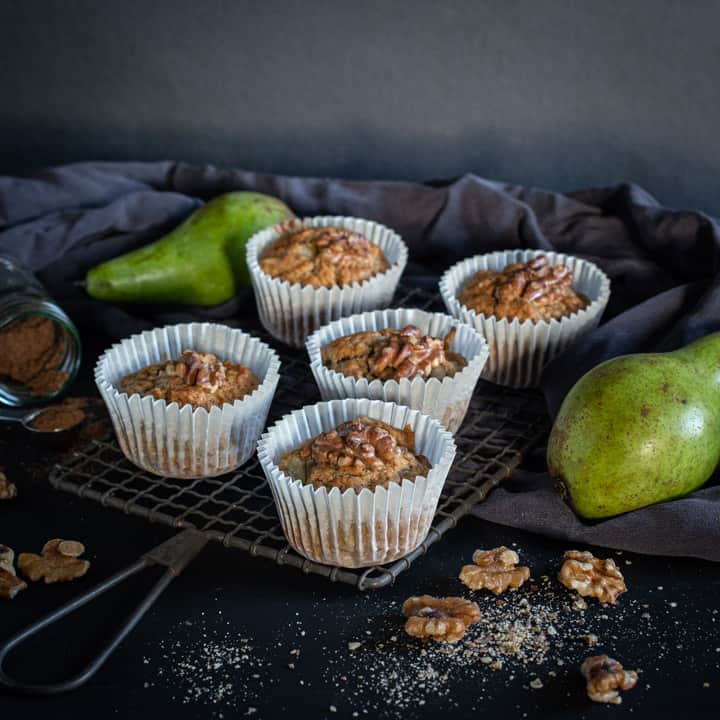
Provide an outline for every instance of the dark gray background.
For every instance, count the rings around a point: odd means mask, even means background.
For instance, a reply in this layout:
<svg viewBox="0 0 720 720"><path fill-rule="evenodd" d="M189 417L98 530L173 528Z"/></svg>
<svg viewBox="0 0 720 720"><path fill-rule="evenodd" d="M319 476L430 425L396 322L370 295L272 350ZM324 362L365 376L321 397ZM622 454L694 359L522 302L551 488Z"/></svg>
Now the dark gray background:
<svg viewBox="0 0 720 720"><path fill-rule="evenodd" d="M45 164L92 159L177 159L282 173L374 178L430 179L472 172L488 177L561 190L632 180L644 186L664 204L720 213L717 173L720 154L720 3L663 0L479 2L353 2L309 0L298 2L195 0L0 0L0 173L17 173Z"/></svg>

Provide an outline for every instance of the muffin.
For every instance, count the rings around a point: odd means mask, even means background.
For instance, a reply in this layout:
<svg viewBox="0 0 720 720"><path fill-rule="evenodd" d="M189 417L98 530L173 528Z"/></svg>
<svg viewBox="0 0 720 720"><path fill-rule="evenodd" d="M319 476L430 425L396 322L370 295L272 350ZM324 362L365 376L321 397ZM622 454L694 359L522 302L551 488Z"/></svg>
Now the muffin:
<svg viewBox="0 0 720 720"><path fill-rule="evenodd" d="M466 358L450 349L456 334L456 327L452 328L444 339L425 335L416 325L409 325L399 330L388 328L372 331L363 331L339 338L322 348L321 355L324 366L336 372L357 378L379 379L383 381L433 377L440 379L453 376L467 365Z"/></svg>
<svg viewBox="0 0 720 720"><path fill-rule="evenodd" d="M446 271L440 282L440 291L448 311L459 320L475 327L487 339L491 354L482 377L497 383L514 387L532 387L538 385L543 369L547 363L597 326L609 298L610 287L608 278L601 270L588 261L552 252L517 250L497 252L473 257L456 264Z"/></svg>
<svg viewBox="0 0 720 720"><path fill-rule="evenodd" d="M312 370L323 399L365 397L403 404L423 412L437 419L453 433L460 427L488 354L487 345L479 333L446 315L413 309L397 309L364 313L335 321L314 333L306 342Z"/></svg>
<svg viewBox="0 0 720 720"><path fill-rule="evenodd" d="M434 419L409 408L379 401L349 399L318 403L287 414L264 434L258 444L258 458L272 490L285 535L293 548L306 558L324 564L345 567L362 567L391 562L415 550L428 535L442 489L455 454L455 445L450 434Z"/></svg>
<svg viewBox="0 0 720 720"><path fill-rule="evenodd" d="M407 248L398 235L388 228L367 220L343 217L318 217L292 220L261 231L251 238L247 246L247 259L261 322L271 336L299 348L314 329L342 316L389 305L407 261Z"/></svg>
<svg viewBox="0 0 720 720"><path fill-rule="evenodd" d="M230 361L222 361L212 353L199 353L194 350L186 349L181 354L178 359L149 365L137 371L125 375L118 383L119 390L129 395L138 394L143 397L151 397L180 405L190 405L194 408L201 407L208 411L212 406L219 406L239 400L252 393L258 387L258 380L252 371L244 365Z"/></svg>
<svg viewBox="0 0 720 720"><path fill-rule="evenodd" d="M588 297L572 289L573 274L569 267L561 264L551 268L546 255L539 255L526 262L511 263L500 270L481 270L471 277L463 287L458 297L462 304L476 313L523 322L527 320L532 322L558 320L571 315L587 307L589 303Z"/></svg>
<svg viewBox="0 0 720 720"><path fill-rule="evenodd" d="M387 270L389 265L381 248L362 234L344 228L330 226L305 228L298 230L290 230L266 247L260 255L259 265L268 275L290 283L317 288L337 286L341 287L364 281Z"/></svg>
<svg viewBox="0 0 720 720"><path fill-rule="evenodd" d="M369 417L360 418L342 423L333 430L322 433L304 443L298 448L283 455L279 463L279 468L292 478L311 484L315 487L338 488L342 491L351 488L357 491L366 488L373 490L379 486L387 487L389 482L400 483L404 480L426 475L430 468L429 461L422 455L415 455L415 436L409 426L401 430Z"/></svg>
<svg viewBox="0 0 720 720"><path fill-rule="evenodd" d="M264 426L279 377L279 358L266 344L239 330L213 323L191 323L160 328L127 338L106 351L99 359L95 371L95 380L109 411L121 449L131 462L154 474L179 478L209 477L232 471L250 458Z"/></svg>

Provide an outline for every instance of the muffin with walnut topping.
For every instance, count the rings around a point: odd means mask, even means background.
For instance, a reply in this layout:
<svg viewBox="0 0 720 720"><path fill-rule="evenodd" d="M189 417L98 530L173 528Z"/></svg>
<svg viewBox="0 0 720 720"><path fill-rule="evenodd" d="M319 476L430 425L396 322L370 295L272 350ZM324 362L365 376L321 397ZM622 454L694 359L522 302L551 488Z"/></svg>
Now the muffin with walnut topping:
<svg viewBox="0 0 720 720"><path fill-rule="evenodd" d="M254 391L258 384L257 378L251 370L240 363L220 360L214 353L200 353L187 348L180 355L178 359L149 365L124 376L118 383L120 391L130 395L137 394L163 400L168 403L176 403L181 406L190 405L194 408L202 407L208 410L213 406L219 406L239 400Z"/></svg>
<svg viewBox="0 0 720 720"><path fill-rule="evenodd" d="M462 422L488 354L486 342L478 332L446 315L403 308L364 313L335 321L315 332L306 342L312 370L323 399L365 397L403 404L428 414L437 419L452 432L456 432Z"/></svg>
<svg viewBox="0 0 720 720"><path fill-rule="evenodd" d="M279 377L279 361L276 353L265 344L239 330L211 323L191 323L160 328L127 338L104 353L96 364L95 379L110 414L121 449L130 461L155 474L181 478L192 478L218 475L233 470L249 459L264 425Z"/></svg>
<svg viewBox="0 0 720 720"><path fill-rule="evenodd" d="M426 335L415 325L407 325L401 329L385 328L378 330L362 331L336 339L323 347L321 353L323 364L336 372L358 378L393 380L436 377L440 379L453 376L468 364L462 355L452 352L451 347L457 330L454 326L444 339Z"/></svg>
<svg viewBox="0 0 720 720"><path fill-rule="evenodd" d="M320 563L345 567L361 567L390 562L411 552L422 543L430 529L442 488L455 455L455 445L450 434L429 416L396 404L364 399L347 399L319 403L290 413L267 430L258 443L258 458L272 489L285 535L294 549L305 557Z"/></svg>
<svg viewBox="0 0 720 720"><path fill-rule="evenodd" d="M247 244L247 260L262 324L273 336L290 345L301 346L308 334L318 327L332 320L352 313L388 305L407 261L407 247L395 232L377 223L362 219L342 217L316 217L290 221L259 232Z"/></svg>
<svg viewBox="0 0 720 720"><path fill-rule="evenodd" d="M382 249L360 233L340 227L329 226L325 227L311 227L285 233L265 248L260 255L259 263L264 272L275 278L304 286L331 288L335 285L342 287L362 282L387 270L389 266Z"/></svg>
<svg viewBox="0 0 720 720"><path fill-rule="evenodd" d="M360 490L364 488L374 489L387 484L426 475L430 467L428 460L422 455L416 456L414 434L409 427L400 430L374 418L360 417L353 420L342 423L332 430L322 433L282 456L278 465L287 475L318 487Z"/></svg>
<svg viewBox="0 0 720 720"><path fill-rule="evenodd" d="M490 355L483 376L494 382L515 387L536 386L547 363L597 326L609 298L610 288L609 279L600 269L588 261L559 253L528 250L514 250L479 255L456 264L446 271L440 282L440 291L448 311L457 319L474 327L488 340Z"/></svg>
<svg viewBox="0 0 720 720"><path fill-rule="evenodd" d="M513 320L539 322L568 317L587 307L589 300L584 294L575 291L572 286L573 273L568 266L561 264L551 267L546 255L539 255L526 262L511 263L500 270L491 269L478 271L465 283L459 295L460 303L477 314Z"/></svg>

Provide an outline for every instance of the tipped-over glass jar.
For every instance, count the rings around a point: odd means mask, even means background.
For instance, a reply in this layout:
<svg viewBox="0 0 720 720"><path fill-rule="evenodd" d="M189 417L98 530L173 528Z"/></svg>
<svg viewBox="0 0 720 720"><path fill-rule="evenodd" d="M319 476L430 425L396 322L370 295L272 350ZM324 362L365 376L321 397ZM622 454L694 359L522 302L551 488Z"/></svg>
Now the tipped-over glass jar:
<svg viewBox="0 0 720 720"><path fill-rule="evenodd" d="M63 392L76 375L81 359L81 345L78 331L63 310L51 299L43 286L19 260L7 254L0 254L0 403L13 406L23 406L37 404L51 400Z"/></svg>

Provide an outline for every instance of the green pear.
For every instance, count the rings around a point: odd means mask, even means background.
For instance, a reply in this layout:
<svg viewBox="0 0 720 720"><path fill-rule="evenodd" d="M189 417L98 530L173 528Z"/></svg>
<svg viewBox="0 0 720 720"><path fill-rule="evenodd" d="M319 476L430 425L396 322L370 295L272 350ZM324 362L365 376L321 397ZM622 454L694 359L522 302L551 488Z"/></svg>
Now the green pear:
<svg viewBox="0 0 720 720"><path fill-rule="evenodd" d="M208 306L220 304L234 296L239 288L251 286L245 255L245 247L249 238L258 231L294 217L292 211L277 198L253 192L234 192L217 197L196 211L169 234L150 244L96 266L86 274L86 290L93 298L113 302L164 302Z"/></svg>
<svg viewBox="0 0 720 720"><path fill-rule="evenodd" d="M684 495L704 485L720 462L720 335L718 331L673 352L629 355L614 358L594 368L582 377L569 392L561 406L549 438L547 457L550 474L564 485L568 501L580 516L590 519L604 518Z"/></svg>

